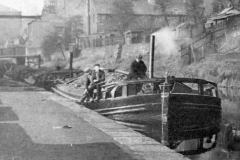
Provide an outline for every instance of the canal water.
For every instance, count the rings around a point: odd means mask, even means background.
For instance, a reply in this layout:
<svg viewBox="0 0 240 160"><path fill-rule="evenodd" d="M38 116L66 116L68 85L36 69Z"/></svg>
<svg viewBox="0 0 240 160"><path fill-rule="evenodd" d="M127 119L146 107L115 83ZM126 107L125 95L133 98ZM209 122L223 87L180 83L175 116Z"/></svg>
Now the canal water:
<svg viewBox="0 0 240 160"><path fill-rule="evenodd" d="M217 146L213 149L207 152L200 154L188 156L190 159L197 160L240 160L240 90L224 89L220 89L219 92L220 96L222 100L222 110L223 124L226 128L227 125L229 130L223 129L220 136L218 137Z"/></svg>
<svg viewBox="0 0 240 160"><path fill-rule="evenodd" d="M191 154L190 156L189 152L183 152L185 156L193 160L240 160L240 90L222 89L218 91L222 100L222 119L223 117L222 124L222 131L218 134L216 146L213 147L206 151L194 152L190 152ZM159 121L156 123L152 122L145 125L131 125L124 123L123 124L128 126L141 133L158 141L161 141L161 131L156 130L156 125L158 125ZM196 147L196 145L191 145L194 144L190 142L183 145L190 150L194 150ZM139 117L144 118L145 117ZM111 118L113 117L108 117Z"/></svg>

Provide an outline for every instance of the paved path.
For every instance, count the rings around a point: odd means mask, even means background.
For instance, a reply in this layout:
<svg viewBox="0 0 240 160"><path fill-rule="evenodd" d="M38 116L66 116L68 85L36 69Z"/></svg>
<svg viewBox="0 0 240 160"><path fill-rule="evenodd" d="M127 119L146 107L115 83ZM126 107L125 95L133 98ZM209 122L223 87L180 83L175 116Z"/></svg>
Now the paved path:
<svg viewBox="0 0 240 160"><path fill-rule="evenodd" d="M136 159L169 160L181 160L186 158L178 154L157 142L113 121L106 118L86 108L68 100L51 93L38 88L30 87L24 84L16 84L13 82L9 83L4 80L0 80L0 154L0 160L87 160L132 160Z"/></svg>

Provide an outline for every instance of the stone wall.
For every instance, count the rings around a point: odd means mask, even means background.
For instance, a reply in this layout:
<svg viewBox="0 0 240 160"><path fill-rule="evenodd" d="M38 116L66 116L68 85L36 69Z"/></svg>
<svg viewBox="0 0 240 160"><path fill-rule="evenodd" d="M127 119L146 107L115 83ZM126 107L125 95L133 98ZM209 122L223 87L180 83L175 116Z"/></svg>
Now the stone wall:
<svg viewBox="0 0 240 160"><path fill-rule="evenodd" d="M103 47L98 47L94 48L84 49L81 51L81 55L83 58L94 57L96 56L105 58L107 61L114 62L118 59L116 58L123 59L126 57L128 58L130 57L134 57L140 54L142 55L146 55L149 51L149 44L147 43L140 43L138 44L124 45L122 46L118 45Z"/></svg>
<svg viewBox="0 0 240 160"><path fill-rule="evenodd" d="M126 57L136 56L140 54L143 55L147 54L149 51L149 43L140 43L138 44L124 45L122 49L122 51L121 58L124 59Z"/></svg>
<svg viewBox="0 0 240 160"><path fill-rule="evenodd" d="M223 54L214 54L210 56L210 58L216 60L216 61L220 61L230 59L240 59L240 53L236 52L235 53Z"/></svg>
<svg viewBox="0 0 240 160"><path fill-rule="evenodd" d="M95 56L102 57L108 60L109 61L115 62L118 56L119 48L122 46L116 45L112 46L100 47L85 49L84 48L81 52L81 56L84 58L93 57Z"/></svg>
<svg viewBox="0 0 240 160"><path fill-rule="evenodd" d="M134 57L140 54L142 55L146 55L149 51L149 44L147 43L138 43L140 44L123 45L125 46L118 45L102 47L90 48L81 50L81 52L80 54L82 58L86 59L94 57L100 57L103 59L104 59L110 63L115 63L118 58L120 59L124 59L124 57ZM51 57L52 60L57 59L64 59L62 53L60 52L55 52ZM29 49L28 52L32 54L31 52L37 53L36 52L34 49L33 51ZM69 59L68 54L66 54L66 58Z"/></svg>

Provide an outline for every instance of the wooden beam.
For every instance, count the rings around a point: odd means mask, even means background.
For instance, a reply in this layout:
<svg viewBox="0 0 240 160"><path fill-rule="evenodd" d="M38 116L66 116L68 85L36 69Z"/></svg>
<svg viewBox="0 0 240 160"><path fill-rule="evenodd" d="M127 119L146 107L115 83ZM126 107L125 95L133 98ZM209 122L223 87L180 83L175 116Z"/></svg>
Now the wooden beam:
<svg viewBox="0 0 240 160"><path fill-rule="evenodd" d="M194 62L196 62L196 58L194 50L192 45L189 46L191 46L191 50L194 60Z"/></svg>
<svg viewBox="0 0 240 160"><path fill-rule="evenodd" d="M202 48L202 58L205 58L205 50L203 45Z"/></svg>
<svg viewBox="0 0 240 160"><path fill-rule="evenodd" d="M40 55L3 55L1 56L0 54L0 58L15 58L28 57L34 57L32 58L37 57Z"/></svg>
<svg viewBox="0 0 240 160"><path fill-rule="evenodd" d="M0 15L0 20L1 18L4 19L41 19L41 15L37 16L30 16L16 15Z"/></svg>
<svg viewBox="0 0 240 160"><path fill-rule="evenodd" d="M71 73L70 72L71 78L73 78L73 72L72 74L73 68L73 52L70 52L69 65L69 69Z"/></svg>
<svg viewBox="0 0 240 160"><path fill-rule="evenodd" d="M149 50L150 48L149 55L150 56L149 63L149 78L153 78L154 76L154 59L155 45L155 35L150 35L150 46Z"/></svg>
<svg viewBox="0 0 240 160"><path fill-rule="evenodd" d="M191 16L183 14L129 14L129 16L142 17L150 17L148 16L153 17L166 17L164 16L171 17L191 17ZM114 16L114 14L108 13L97 13L97 15L103 15Z"/></svg>

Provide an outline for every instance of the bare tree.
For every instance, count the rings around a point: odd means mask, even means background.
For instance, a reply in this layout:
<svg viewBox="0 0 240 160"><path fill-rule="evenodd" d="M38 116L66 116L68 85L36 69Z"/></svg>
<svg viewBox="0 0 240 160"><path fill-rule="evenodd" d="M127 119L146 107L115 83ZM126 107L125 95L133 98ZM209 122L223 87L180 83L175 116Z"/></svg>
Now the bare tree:
<svg viewBox="0 0 240 160"><path fill-rule="evenodd" d="M205 8L203 6L203 0L186 0L185 2L186 12L188 15L189 16L193 18L194 19L194 23L196 24L203 23L206 19L205 15L204 17Z"/></svg>
<svg viewBox="0 0 240 160"><path fill-rule="evenodd" d="M135 22L135 24L136 28L140 28L145 31L150 32L156 31L155 30L165 26L165 21L161 18L154 17L150 16L145 16L147 17L142 17L136 18L134 22Z"/></svg>
<svg viewBox="0 0 240 160"><path fill-rule="evenodd" d="M155 26L153 24L155 20L155 19L151 17L140 17L136 19L135 22L136 28L140 28L146 30L151 29Z"/></svg>
<svg viewBox="0 0 240 160"><path fill-rule="evenodd" d="M62 36L61 38L56 30L55 30L51 32L46 36L45 37L41 45L43 55L46 59L50 59L52 54L58 49L59 49L59 48L63 41Z"/></svg>
<svg viewBox="0 0 240 160"><path fill-rule="evenodd" d="M156 9L161 10L164 16L164 19L167 26L169 26L169 21L167 15L167 10L170 5L171 5L171 1L169 0L156 0L155 10Z"/></svg>
<svg viewBox="0 0 240 160"><path fill-rule="evenodd" d="M41 48L42 48L44 57L48 59L50 58L52 54L58 50L62 50L61 51L64 57L64 50L68 50L69 44L72 43L73 43L73 39L83 33L81 17L77 16L73 16L75 17L71 17L66 23L66 26L62 28L63 27L57 27L46 36L45 37L42 43Z"/></svg>
<svg viewBox="0 0 240 160"><path fill-rule="evenodd" d="M217 13L221 11L225 8L224 5L224 0L215 0L212 4L213 14Z"/></svg>
<svg viewBox="0 0 240 160"><path fill-rule="evenodd" d="M120 33L123 38L123 42L125 43L124 38L124 32L128 30L130 26L133 22L134 18L134 15L133 4L131 0L114 0L113 5L112 11L111 12L113 13L109 19L108 20L105 26L107 30L111 29L114 27Z"/></svg>
<svg viewBox="0 0 240 160"><path fill-rule="evenodd" d="M233 7L240 7L240 0L228 0L230 5Z"/></svg>
<svg viewBox="0 0 240 160"><path fill-rule="evenodd" d="M64 31L65 35L65 39L63 40L65 40L64 44L65 48L68 48L70 43L74 43L74 39L78 37L82 34L83 34L83 21L82 16L74 16L70 18L69 19L66 23L65 32Z"/></svg>
<svg viewBox="0 0 240 160"><path fill-rule="evenodd" d="M46 6L45 5L42 11L42 14L56 14L56 8L54 6L50 5Z"/></svg>

